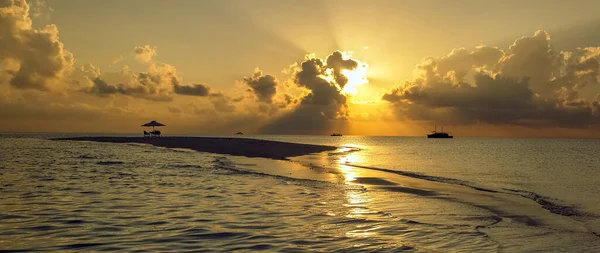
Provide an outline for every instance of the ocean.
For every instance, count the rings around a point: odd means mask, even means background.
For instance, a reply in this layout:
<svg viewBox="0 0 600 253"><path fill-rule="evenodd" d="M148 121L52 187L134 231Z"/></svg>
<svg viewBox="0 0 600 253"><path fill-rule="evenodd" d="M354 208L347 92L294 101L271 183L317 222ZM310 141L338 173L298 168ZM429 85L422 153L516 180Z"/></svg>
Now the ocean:
<svg viewBox="0 0 600 253"><path fill-rule="evenodd" d="M600 252L600 140L460 138L450 139L427 139L423 137L308 136L242 136L248 138L337 146L338 150L279 160L240 157L158 147L140 144L121 144L48 140L54 137L74 136L70 134L1 134L0 142L0 251L46 251L209 252L226 251L335 252Z"/></svg>

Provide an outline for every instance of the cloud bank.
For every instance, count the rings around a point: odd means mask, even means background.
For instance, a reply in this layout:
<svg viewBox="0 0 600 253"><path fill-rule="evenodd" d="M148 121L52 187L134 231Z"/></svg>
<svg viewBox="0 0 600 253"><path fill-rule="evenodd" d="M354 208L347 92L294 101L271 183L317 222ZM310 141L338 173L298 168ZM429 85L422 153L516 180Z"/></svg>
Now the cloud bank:
<svg viewBox="0 0 600 253"><path fill-rule="evenodd" d="M552 48L549 34L544 31L537 31L534 35L519 38L506 50L482 45L471 50L460 48L443 57L427 57L415 69L414 78L386 93L382 98L390 103L398 118L406 120L431 121L457 125L476 124L571 127L591 127L600 124L599 98L595 95L590 96L590 92L598 86L598 77L600 48L592 47L559 52Z"/></svg>

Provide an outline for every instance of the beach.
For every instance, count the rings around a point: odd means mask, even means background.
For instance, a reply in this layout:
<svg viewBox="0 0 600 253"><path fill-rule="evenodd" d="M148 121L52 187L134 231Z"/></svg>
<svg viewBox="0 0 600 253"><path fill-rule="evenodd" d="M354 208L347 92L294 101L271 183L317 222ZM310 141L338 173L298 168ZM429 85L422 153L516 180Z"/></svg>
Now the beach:
<svg viewBox="0 0 600 253"><path fill-rule="evenodd" d="M594 252L600 250L600 222L594 182L596 161L586 153L579 158L568 152L596 152L596 141L560 140L522 140L478 139L428 140L424 138L330 136L253 136L249 139L224 137L171 137L149 143L138 137L79 137L18 135L0 137L0 148L4 149L0 178L0 228L0 246L7 251L150 251L173 252L199 251L222 252L238 251L333 252ZM224 150L227 145L241 148L237 151ZM541 152L554 154L541 160ZM468 154L463 151L475 148L480 151ZM513 154L523 154L524 160ZM263 153L252 151L259 147ZM295 151L282 151L285 147Z"/></svg>

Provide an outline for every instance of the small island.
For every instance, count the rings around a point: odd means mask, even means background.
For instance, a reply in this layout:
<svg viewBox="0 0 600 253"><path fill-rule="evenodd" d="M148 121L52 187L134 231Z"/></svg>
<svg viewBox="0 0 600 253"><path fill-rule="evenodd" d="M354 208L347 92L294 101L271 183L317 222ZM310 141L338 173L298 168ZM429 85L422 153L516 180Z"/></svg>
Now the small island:
<svg viewBox="0 0 600 253"><path fill-rule="evenodd" d="M123 143L140 143L169 148L185 148L203 152L250 157L259 157L275 159L285 159L289 157L300 156L315 153L334 150L338 147L320 145L316 145L292 143L244 138L195 137L165 137L155 138L133 137L73 137L69 138L57 138L52 140L69 141L89 141L100 142Z"/></svg>

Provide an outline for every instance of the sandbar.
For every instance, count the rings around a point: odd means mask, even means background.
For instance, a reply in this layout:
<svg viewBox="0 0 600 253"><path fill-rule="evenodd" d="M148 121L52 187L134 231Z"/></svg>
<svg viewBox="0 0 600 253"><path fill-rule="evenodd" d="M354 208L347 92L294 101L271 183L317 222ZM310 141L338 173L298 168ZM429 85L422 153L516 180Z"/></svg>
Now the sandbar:
<svg viewBox="0 0 600 253"><path fill-rule="evenodd" d="M52 140L83 141L105 142L116 143L140 143L169 148L182 148L211 153L232 155L250 157L258 157L276 159L285 159L289 157L301 156L309 154L335 150L337 147L331 146L302 144L262 140L247 138L204 137L103 137L80 137L58 138Z"/></svg>

